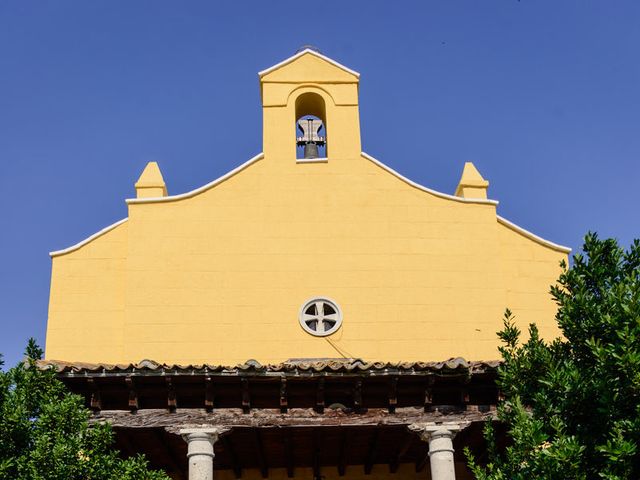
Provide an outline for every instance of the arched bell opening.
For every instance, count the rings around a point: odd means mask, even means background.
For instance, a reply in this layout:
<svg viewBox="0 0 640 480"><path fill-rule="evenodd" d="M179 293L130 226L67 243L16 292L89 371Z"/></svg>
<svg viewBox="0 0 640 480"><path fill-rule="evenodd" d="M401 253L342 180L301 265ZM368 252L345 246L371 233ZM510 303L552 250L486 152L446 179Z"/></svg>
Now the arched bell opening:
<svg viewBox="0 0 640 480"><path fill-rule="evenodd" d="M327 133L326 112L325 101L319 94L308 92L301 95L296 99L295 106L296 152L296 159L328 158Z"/></svg>

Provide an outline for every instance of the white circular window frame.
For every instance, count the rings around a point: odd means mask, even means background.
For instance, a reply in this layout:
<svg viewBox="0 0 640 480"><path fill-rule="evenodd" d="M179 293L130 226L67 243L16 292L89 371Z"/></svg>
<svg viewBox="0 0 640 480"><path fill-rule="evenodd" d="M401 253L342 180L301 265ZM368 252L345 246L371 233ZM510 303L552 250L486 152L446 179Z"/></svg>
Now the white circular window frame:
<svg viewBox="0 0 640 480"><path fill-rule="evenodd" d="M313 336L320 337L325 337L336 333L341 327L343 319L342 310L336 301L327 297L312 297L303 303L299 311L299 322L302 328L308 333ZM307 325L305 317L306 313L305 312L310 306L317 302L324 302L330 304L335 311L336 318L334 327L327 331L323 332L318 332L312 329Z"/></svg>

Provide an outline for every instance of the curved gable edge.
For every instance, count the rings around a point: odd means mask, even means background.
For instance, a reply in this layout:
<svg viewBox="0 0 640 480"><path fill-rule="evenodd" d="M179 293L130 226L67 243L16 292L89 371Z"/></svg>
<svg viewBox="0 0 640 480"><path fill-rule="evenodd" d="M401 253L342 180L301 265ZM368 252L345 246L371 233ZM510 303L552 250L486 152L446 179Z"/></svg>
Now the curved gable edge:
<svg viewBox="0 0 640 480"><path fill-rule="evenodd" d="M164 197L138 198L126 199L126 204L153 203L168 202L193 197L225 181L264 157L264 153L260 153L241 165L209 183L198 188L182 194ZM128 216L104 228L98 232L67 248L49 252L50 257L54 257L66 254L76 250L109 232L128 220Z"/></svg>
<svg viewBox="0 0 640 480"><path fill-rule="evenodd" d="M200 187L185 193L162 197L138 198L132 198L124 200L128 204L161 203L175 201L190 198L210 189L219 184L225 181L263 158L264 158L264 153L259 153L259 154L232 170L220 177Z"/></svg>
<svg viewBox="0 0 640 480"><path fill-rule="evenodd" d="M541 245L554 250L562 253L569 254L572 250L571 248L566 246L560 245L540 237L525 229L509 221L503 217L496 215L498 223L499 223L513 231Z"/></svg>
<svg viewBox="0 0 640 480"><path fill-rule="evenodd" d="M434 190L419 184L409 179L367 153L361 152L362 156L384 170L398 178L409 185L417 189L433 195L437 197L446 199L462 203L481 204L485 204L497 206L500 203L496 200L486 199L474 199L459 197Z"/></svg>
<svg viewBox="0 0 640 480"><path fill-rule="evenodd" d="M262 152L226 174L196 189L182 194L164 197L150 198L135 198L126 200L127 204L168 202L193 197L225 181L264 157ZM365 152L361 152L363 157L413 187L438 197L463 203L498 205L499 201L487 199L467 199L439 192L414 182ZM498 223L544 246L563 253L571 253L571 248L550 241L538 236L500 216L496 215ZM128 220L127 217L106 227L92 235L67 248L49 252L50 257L60 256L74 251L113 230Z"/></svg>
<svg viewBox="0 0 640 480"><path fill-rule="evenodd" d="M74 251L79 249L83 246L113 230L127 221L129 217L126 217L106 227L94 234L67 248L60 250L49 252L50 257L54 257L66 254Z"/></svg>

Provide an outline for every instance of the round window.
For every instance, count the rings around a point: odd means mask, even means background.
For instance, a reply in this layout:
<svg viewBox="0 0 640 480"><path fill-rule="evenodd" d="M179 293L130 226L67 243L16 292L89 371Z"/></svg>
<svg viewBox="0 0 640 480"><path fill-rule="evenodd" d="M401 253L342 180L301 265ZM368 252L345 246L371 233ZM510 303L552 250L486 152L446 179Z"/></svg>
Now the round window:
<svg viewBox="0 0 640 480"><path fill-rule="evenodd" d="M342 313L338 305L332 300L325 298L313 298L303 304L300 311L299 320L303 329L312 335L317 336L327 336L332 334L340 328L342 321Z"/></svg>

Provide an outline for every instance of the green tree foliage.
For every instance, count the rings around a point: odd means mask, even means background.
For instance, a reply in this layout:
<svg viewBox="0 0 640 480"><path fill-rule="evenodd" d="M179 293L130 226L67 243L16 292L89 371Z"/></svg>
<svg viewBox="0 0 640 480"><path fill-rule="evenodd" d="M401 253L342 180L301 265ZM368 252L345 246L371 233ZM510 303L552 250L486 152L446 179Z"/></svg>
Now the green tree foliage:
<svg viewBox="0 0 640 480"><path fill-rule="evenodd" d="M504 317L504 329L498 334L502 342L500 350L504 363L499 370L499 385L507 400L498 408L498 419L507 427L510 444L504 451L496 451L492 424L484 428L489 451L489 463L485 466L478 465L468 451L469 466L479 480L586 479L628 480L640 478L640 243L637 239L626 252L613 239L601 240L594 234L587 234L582 253L574 256L574 265L570 268L563 264L563 272L551 292L559 307L556 318L564 337L548 343L540 338L535 323L529 326L530 339L520 344L520 333L509 310Z"/></svg>
<svg viewBox="0 0 640 480"><path fill-rule="evenodd" d="M0 480L167 480L165 473L149 470L145 459L141 456L122 460L112 448L113 432L108 424L89 426L90 412L84 407L82 398L68 392L62 383L56 379L54 371L44 371L36 368L36 360L41 358L43 352L32 339L26 348L27 361L5 372L0 370Z"/></svg>

